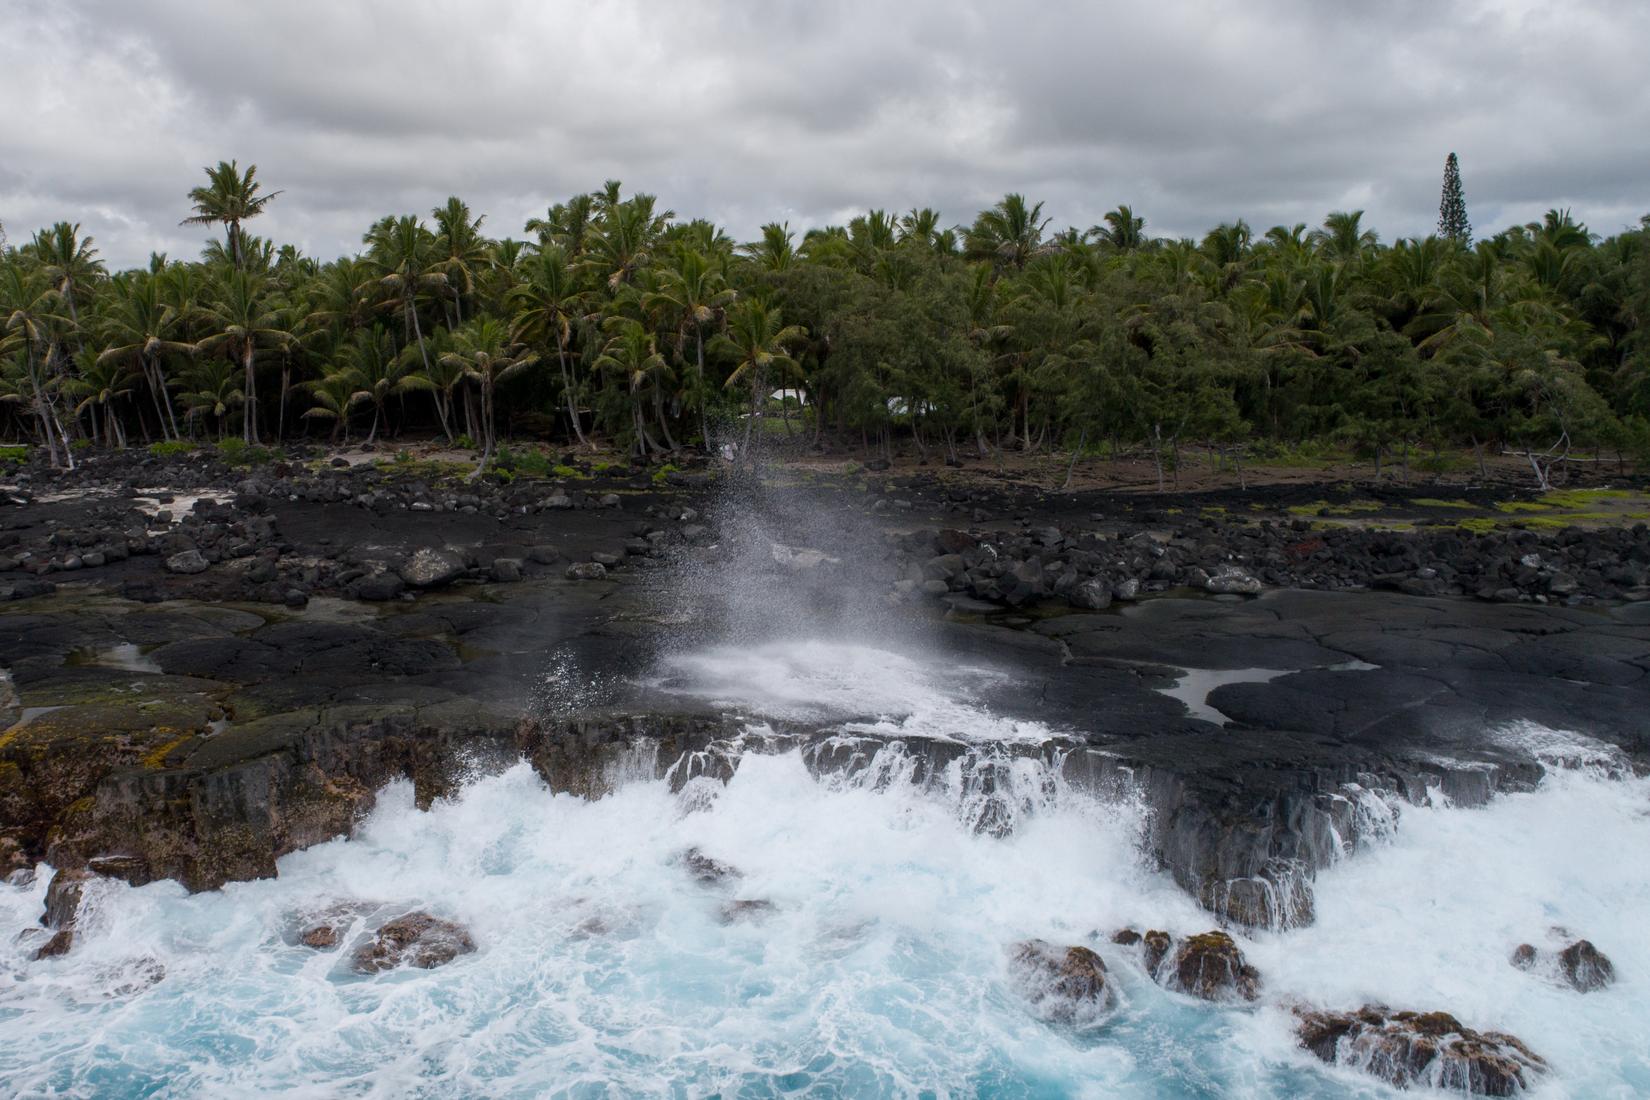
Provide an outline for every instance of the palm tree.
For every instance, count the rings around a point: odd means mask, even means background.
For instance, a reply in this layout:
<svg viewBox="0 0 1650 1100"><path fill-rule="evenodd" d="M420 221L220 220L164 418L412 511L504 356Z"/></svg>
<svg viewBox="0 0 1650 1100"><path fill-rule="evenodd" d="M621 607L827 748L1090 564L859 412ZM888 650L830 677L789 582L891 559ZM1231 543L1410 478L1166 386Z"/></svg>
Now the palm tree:
<svg viewBox="0 0 1650 1100"><path fill-rule="evenodd" d="M418 296L429 291L444 293L450 284L447 275L438 269L433 237L415 215L384 218L365 235L364 241L369 247L369 260L377 272L377 284L388 296L388 304L401 310L408 338L416 341L424 367L428 370L429 362L417 309Z"/></svg>
<svg viewBox="0 0 1650 1100"><path fill-rule="evenodd" d="M505 323L493 317L480 317L454 333L454 349L442 358L461 368L467 376L478 382L481 392L481 431L483 438L483 452L472 477L479 476L492 456L496 442L495 389L498 383L516 375L538 360L538 354L525 349L511 337Z"/></svg>
<svg viewBox="0 0 1650 1100"><path fill-rule="evenodd" d="M180 436L164 368L164 357L169 354L192 354L193 346L182 338L181 318L177 309L162 297L161 279L144 272L129 272L114 276L108 314L104 318L102 332L107 345L97 361L138 366L149 389L164 439Z"/></svg>
<svg viewBox="0 0 1650 1100"><path fill-rule="evenodd" d="M261 185L255 181L256 165L250 165L243 174L235 161L220 161L215 168L204 168L209 180L208 186L193 188L188 195L196 213L183 220L180 225L205 225L222 224L226 227L227 249L230 262L238 267L243 265L242 223L263 213L268 204L280 191L259 195Z"/></svg>
<svg viewBox="0 0 1650 1100"><path fill-rule="evenodd" d="M730 389L743 382L750 389L750 409L742 446L744 452L749 454L752 429L767 397L767 378L771 369L793 374L801 369L787 349L807 336L802 326L782 326L779 311L765 306L755 299L745 299L730 312L728 330L712 340L712 350L734 360L736 365L724 385Z"/></svg>
<svg viewBox="0 0 1650 1100"><path fill-rule="evenodd" d="M192 421L207 416L213 416L218 422L220 440L226 436L229 411L245 403L245 395L237 385L235 363L224 359L213 358L194 363L182 373L180 399L186 409L186 419Z"/></svg>
<svg viewBox="0 0 1650 1100"><path fill-rule="evenodd" d="M242 408L244 441L249 444L257 443L256 359L260 351L281 347L293 340L263 276L240 270L229 270L217 286L215 296L208 306L206 317L209 334L195 345L200 352L219 355L239 364L244 373Z"/></svg>
<svg viewBox="0 0 1650 1100"><path fill-rule="evenodd" d="M63 465L73 469L73 455L54 399L60 378L50 368L54 357L56 324L62 319L52 310L61 298L38 265L28 266L9 256L0 265L0 337L17 351L14 385L21 391L12 396L29 404L36 417L53 466Z"/></svg>
<svg viewBox="0 0 1650 1100"><path fill-rule="evenodd" d="M636 451L645 457L651 451L675 450L662 409L662 387L669 370L663 355L658 352L654 338L641 323L632 319L615 317L609 320L617 323L611 326L612 335L595 363L596 369L611 371L625 380L630 401ZM651 407L666 439L667 447L660 447L648 433L643 412L644 406Z"/></svg>
<svg viewBox="0 0 1650 1100"><path fill-rule="evenodd" d="M1354 266L1361 262L1365 254L1376 247L1379 239L1373 230L1363 230L1361 226L1362 210L1331 212L1326 218L1322 228L1313 232L1311 237L1321 253L1333 261L1345 263Z"/></svg>
<svg viewBox="0 0 1650 1100"><path fill-rule="evenodd" d="M761 227L762 237L760 241L740 246L739 251L752 258L761 270L770 273L780 273L788 270L797 256L793 245L794 235L787 224L769 223Z"/></svg>
<svg viewBox="0 0 1650 1100"><path fill-rule="evenodd" d="M966 253L970 258L988 260L1000 267L1005 266L1021 270L1042 245L1042 234L1050 220L1041 216L1043 203L1028 204L1023 195L1010 192L994 207L979 214L965 238Z"/></svg>
<svg viewBox="0 0 1650 1100"><path fill-rule="evenodd" d="M1121 205L1103 216L1104 225L1096 225L1089 230L1089 235L1114 252L1126 254L1139 250L1145 245L1144 218L1136 216L1129 205Z"/></svg>
<svg viewBox="0 0 1650 1100"><path fill-rule="evenodd" d="M663 273L662 288L650 298L651 303L663 307L678 317L677 332L680 337L691 331L695 342L695 367L690 389L692 400L699 406L703 446L709 448L710 442L706 417L705 333L707 327L716 324L737 296L735 291L727 287L725 278L701 253L685 250L678 255L675 266Z"/></svg>
<svg viewBox="0 0 1650 1100"><path fill-rule="evenodd" d="M573 324L584 313L589 295L580 284L578 270L559 247L550 246L541 250L530 265L527 282L511 291L508 299L516 306L513 340L555 345L568 417L574 434L581 445L592 446L582 431L573 375L568 356L568 346Z"/></svg>
<svg viewBox="0 0 1650 1100"><path fill-rule="evenodd" d="M410 374L412 360L410 347L398 353L388 332L377 330L361 330L349 344L340 349L338 357L340 368L355 380L356 389L349 395L349 407L370 403L375 413L366 443L373 443L380 425L386 418L386 403L391 396L426 387L423 380Z"/></svg>
<svg viewBox="0 0 1650 1100"><path fill-rule="evenodd" d="M82 351L77 357L77 376L67 379L64 384L65 392L80 399L74 407L75 414L90 413L93 440L124 449L127 443L124 427L113 407L117 400L132 393L133 383L129 371L122 363Z"/></svg>
<svg viewBox="0 0 1650 1100"><path fill-rule="evenodd" d="M84 342L80 335L78 307L81 291L90 292L90 287L104 271L91 237L81 237L79 223L58 222L49 229L39 231L34 238L32 249L46 277L67 307L69 318L76 331L78 344L83 348Z"/></svg>
<svg viewBox="0 0 1650 1100"><path fill-rule="evenodd" d="M439 257L432 269L445 274L454 290L454 318L457 324L464 323L463 306L465 297L475 294L476 273L488 263L489 243L480 231L486 216L472 216L469 207L457 197L449 197L445 205L432 210L431 215L435 225L435 253Z"/></svg>
<svg viewBox="0 0 1650 1100"><path fill-rule="evenodd" d="M322 377L304 384L317 404L300 414L303 419L329 420L333 422L331 441L337 441L341 432L345 444L349 439L349 415L360 389L360 378L353 368L339 368L330 371Z"/></svg>
<svg viewBox="0 0 1650 1100"><path fill-rule="evenodd" d="M594 231L593 197L589 194L578 194L563 204L557 204L549 208L545 218L532 218L525 223L524 231L536 234L541 245L557 245L572 259L577 260L582 256Z"/></svg>

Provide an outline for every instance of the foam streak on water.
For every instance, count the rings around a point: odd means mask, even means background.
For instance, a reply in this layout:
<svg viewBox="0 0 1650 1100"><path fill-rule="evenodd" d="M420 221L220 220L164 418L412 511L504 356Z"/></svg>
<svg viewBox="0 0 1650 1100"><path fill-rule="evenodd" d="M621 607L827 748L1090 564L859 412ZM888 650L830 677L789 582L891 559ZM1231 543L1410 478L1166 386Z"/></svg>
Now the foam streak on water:
<svg viewBox="0 0 1650 1100"><path fill-rule="evenodd" d="M1292 1046L1279 996L1347 1008L1377 998L1401 1007L1447 1008L1472 1025L1513 1029L1558 1067L1548 1096L1629 1096L1650 1083L1638 1027L1650 1005L1650 957L1641 923L1650 906L1650 874L1630 854L1650 850L1650 786L1576 774L1481 810L1407 809L1395 838L1320 877L1316 927L1240 940L1266 976L1268 1005L1256 1010L1209 1006L1157 988L1104 933L1124 925L1202 931L1211 919L1138 856L1139 814L1068 796L1028 800L1010 836L980 834L966 819L967 785L815 780L794 753L746 756L726 789L638 781L595 803L550 794L525 766L476 783L460 797L420 814L406 785L391 786L355 841L330 843L283 859L280 878L190 897L174 884L97 884L88 929L68 959L26 963L24 945L0 945L0 1093L118 1096L585 1096L680 1095L1381 1097L1381 1088L1325 1069ZM1122 993L1117 1016L1081 1033L1039 1022L1009 976L1005 945L1029 936L1099 947ZM355 978L343 963L364 928L415 906L465 922L481 950L442 969ZM1583 999L1507 966L1511 946L1557 922L1583 932L1616 960L1619 985ZM341 952L314 952L291 939L303 915L350 898L372 903ZM37 917L44 886L0 887L0 921L13 930ZM706 887L679 860L689 845L744 872L738 883ZM724 924L720 910L735 898L771 901L769 916ZM165 964L165 979L139 992L145 965Z"/></svg>

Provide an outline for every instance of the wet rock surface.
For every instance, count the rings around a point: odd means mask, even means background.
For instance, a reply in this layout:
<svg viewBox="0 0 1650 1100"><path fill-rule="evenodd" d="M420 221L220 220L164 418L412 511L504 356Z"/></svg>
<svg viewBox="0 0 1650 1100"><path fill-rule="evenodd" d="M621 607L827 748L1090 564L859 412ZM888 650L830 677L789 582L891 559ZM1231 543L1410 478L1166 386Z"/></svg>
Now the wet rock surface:
<svg viewBox="0 0 1650 1100"><path fill-rule="evenodd" d="M1080 946L1058 946L1038 938L1015 944L1010 950L1011 967L1034 1011L1042 1018L1055 1022L1073 1024L1093 1022L1114 1000L1103 959L1091 949Z"/></svg>
<svg viewBox="0 0 1650 1100"><path fill-rule="evenodd" d="M654 653L716 636L715 585L671 589L680 574L727 578L757 559L787 603L835 621L900 625L938 662L999 668L987 701L994 713L1047 726L1047 740L974 749L943 737L906 739L916 784L942 784L949 768L991 792L1015 760L1033 759L1082 792L1140 797L1151 811L1146 846L1161 866L1215 914L1241 925L1279 927L1312 920L1312 875L1391 829L1406 807L1439 789L1461 806L1532 786L1550 767L1642 768L1650 753L1640 716L1650 673L1650 621L1632 607L1478 601L1391 592L1276 589L1297 573L1207 548L1264 547L1299 532L1180 521L1166 537L1139 502L1075 501L1044 522L987 521L964 531L949 514L1013 514L1000 496L916 488L910 509L888 508L883 543L846 524L812 547L764 541L751 557L706 525L703 490L658 487L646 476L566 487L482 484L465 496L372 469L260 471L216 498L186 499L218 476L169 467L179 517L165 524L133 507L130 483L108 498L20 508L15 548L122 530L126 555L78 573L95 591L15 588L0 613L0 659L13 694L0 708L0 852L12 867L45 859L141 882L173 877L195 890L272 874L279 855L351 831L384 782L407 777L424 806L470 775L526 757L554 790L595 797L632 778L727 779L743 751L799 747L817 775L865 768L886 739L842 732L855 713L806 722L769 714L770 740L757 744L740 715L670 691L647 675ZM1638 530L1535 539L1546 556L1638 554ZM1198 717L1168 691L1190 670L1268 673L1265 682L1219 682L1202 701L1225 725ZM1327 533L1301 560L1329 570L1343 538L1374 558L1379 532ZM983 799L975 828L1011 832L1020 811L1006 795ZM811 493L771 500L775 528L834 503ZM195 549L210 563L201 574L166 574L160 560ZM1562 744L1523 737L1524 720L1586 733ZM1181 564L1190 560L1225 592L1179 590ZM856 604L856 594L908 582L905 598ZM1076 507L1123 509L1100 522L1078 522ZM986 573L1012 576L1009 595L974 582ZM1 582L40 579L20 562ZM1524 551L1527 532L1494 537ZM602 506L601 497L623 488L623 507ZM1400 539L1387 556L1422 552Z"/></svg>
<svg viewBox="0 0 1650 1100"><path fill-rule="evenodd" d="M1160 980L1170 988L1210 1001L1235 1000L1253 1001L1258 996L1260 977L1259 971L1249 965L1230 935L1218 930L1187 937L1177 945L1165 968L1159 972Z"/></svg>
<svg viewBox="0 0 1650 1100"><path fill-rule="evenodd" d="M1354 1012L1296 1011L1300 1044L1323 1061L1361 1070L1401 1089L1425 1085L1461 1094L1501 1097L1521 1095L1547 1072L1546 1062L1517 1038L1503 1033L1473 1031L1445 1012L1392 1011L1383 1006L1367 1006Z"/></svg>
<svg viewBox="0 0 1650 1100"><path fill-rule="evenodd" d="M372 974L394 969L404 965L420 969L431 969L451 962L458 957L476 951L476 946L469 932L462 925L421 912L413 912L388 922L379 928L370 941L357 950L352 959L352 966L358 973Z"/></svg>

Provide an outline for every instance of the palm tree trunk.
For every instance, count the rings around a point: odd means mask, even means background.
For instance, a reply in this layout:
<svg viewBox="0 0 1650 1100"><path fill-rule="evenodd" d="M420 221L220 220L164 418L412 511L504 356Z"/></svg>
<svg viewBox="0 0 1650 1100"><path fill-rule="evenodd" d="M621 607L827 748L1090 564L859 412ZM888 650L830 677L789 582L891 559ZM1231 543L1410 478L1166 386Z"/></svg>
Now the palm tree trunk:
<svg viewBox="0 0 1650 1100"><path fill-rule="evenodd" d="M256 392L255 387L255 350L249 338L243 353L243 359L245 374L245 399L243 411L244 441L249 445L256 443L255 430Z"/></svg>
<svg viewBox="0 0 1650 1100"><path fill-rule="evenodd" d="M586 439L580 423L571 376L566 357L565 340L558 330L557 345L558 355L568 413L573 431L580 444L593 450L594 446Z"/></svg>

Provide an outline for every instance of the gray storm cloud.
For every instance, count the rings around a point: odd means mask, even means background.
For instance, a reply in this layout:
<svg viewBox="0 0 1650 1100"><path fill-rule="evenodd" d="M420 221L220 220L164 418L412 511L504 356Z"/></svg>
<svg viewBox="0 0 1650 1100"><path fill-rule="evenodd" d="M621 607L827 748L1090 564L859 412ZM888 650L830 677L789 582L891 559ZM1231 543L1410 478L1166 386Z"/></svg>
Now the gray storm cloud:
<svg viewBox="0 0 1650 1100"><path fill-rule="evenodd" d="M454 193L488 216L492 234L514 234L549 202L616 177L687 216L710 216L744 239L769 219L800 227L842 220L858 209L934 205L959 224L1010 189L1043 199L1056 225L1090 226L1117 203L1132 203L1156 234L1197 234L1221 220L1316 224L1328 210L1361 207L1385 240L1432 229L1444 154L1459 152L1474 225L1491 229L1567 205L1598 231L1613 232L1649 211L1650 85L1642 80L1650 7L1637 2L1324 4L1303 0L1218 4L1165 0L1144 4L769 3L296 2L251 5L159 0L10 0L0 15L0 216L14 241L52 220L79 220L114 264L141 263L151 250L194 256L203 234L178 225L203 165L227 158L256 163L265 186L285 190L257 230L325 257L356 249L365 226L385 212L425 211Z"/></svg>

